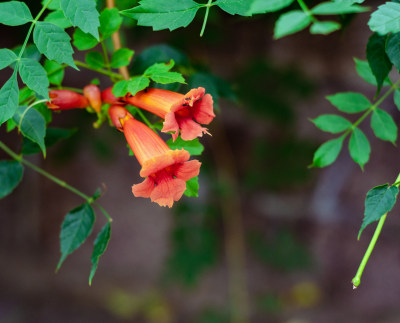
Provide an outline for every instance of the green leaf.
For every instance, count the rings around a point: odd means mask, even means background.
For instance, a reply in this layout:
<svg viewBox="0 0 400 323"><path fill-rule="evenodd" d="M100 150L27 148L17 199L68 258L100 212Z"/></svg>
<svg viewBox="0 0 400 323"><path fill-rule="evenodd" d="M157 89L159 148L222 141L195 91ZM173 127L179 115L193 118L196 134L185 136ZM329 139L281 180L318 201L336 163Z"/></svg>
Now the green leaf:
<svg viewBox="0 0 400 323"><path fill-rule="evenodd" d="M174 61L172 60L171 59L169 63L158 63L154 64L148 68L144 71L144 76L150 77L152 80L158 83L164 84L175 83L173 82L185 83L185 81L183 77L180 73L174 72L169 72L169 71L174 65Z"/></svg>
<svg viewBox="0 0 400 323"><path fill-rule="evenodd" d="M47 105L43 103L41 103L33 106L33 108L37 110L43 117L45 120L46 125L52 121L52 110L50 109L48 109Z"/></svg>
<svg viewBox="0 0 400 323"><path fill-rule="evenodd" d="M130 62L134 54L134 51L126 48L121 48L116 51L112 55L110 64L111 68L117 68L129 65Z"/></svg>
<svg viewBox="0 0 400 323"><path fill-rule="evenodd" d="M375 136L383 140L389 141L394 144L397 138L397 126L392 117L388 113L381 109L376 108L373 112L371 119L371 126L374 132Z"/></svg>
<svg viewBox="0 0 400 323"><path fill-rule="evenodd" d="M84 32L93 35L98 41L99 39L98 27L100 26L99 18L99 14L96 8L96 1L92 0L61 0L61 8L63 11L66 18L70 20L71 24L76 27L78 27Z"/></svg>
<svg viewBox="0 0 400 323"><path fill-rule="evenodd" d="M94 246L91 258L92 267L91 268L89 279L89 285L93 284L92 283L92 280L95 274L97 269L100 256L104 253L108 245L109 240L111 235L111 229L110 222L107 222L103 227L97 236L94 243Z"/></svg>
<svg viewBox="0 0 400 323"><path fill-rule="evenodd" d="M288 12L281 15L275 25L274 32L274 38L277 39L300 31L308 26L312 22L311 17L302 11L298 10L294 10L289 12Z"/></svg>
<svg viewBox="0 0 400 323"><path fill-rule="evenodd" d="M198 181L199 180L198 176L196 176L186 181L186 189L184 193L186 196L191 197L198 197L199 184Z"/></svg>
<svg viewBox="0 0 400 323"><path fill-rule="evenodd" d="M326 2L318 5L311 9L311 13L315 15L331 15L342 14L355 13L364 12L370 10L366 7L364 7L345 2Z"/></svg>
<svg viewBox="0 0 400 323"><path fill-rule="evenodd" d="M137 20L139 26L152 26L154 31L165 29L173 30L181 27L185 27L191 23L195 16L199 8L204 6L190 0L169 1L167 6L164 0L141 0L140 5L130 9L122 11L120 13L130 18Z"/></svg>
<svg viewBox="0 0 400 323"><path fill-rule="evenodd" d="M72 210L66 215L62 224L60 236L60 245L61 257L58 263L56 270L59 270L66 257L82 245L82 244L90 234L92 230L95 219L95 216L92 207L87 203L85 203Z"/></svg>
<svg viewBox="0 0 400 323"><path fill-rule="evenodd" d="M11 26L16 26L25 24L32 21L33 18L28 7L24 2L14 1L9 1L0 3L0 23Z"/></svg>
<svg viewBox="0 0 400 323"><path fill-rule="evenodd" d="M332 115L326 114L318 117L312 120L311 121L321 130L327 132L329 132L334 134L342 132L352 127L352 123L346 119L342 117L337 115Z"/></svg>
<svg viewBox="0 0 400 323"><path fill-rule="evenodd" d="M352 158L357 164L359 164L362 170L364 169L364 165L368 162L371 150L369 142L367 138L362 131L358 128L354 128L354 129L350 138L349 143L349 151Z"/></svg>
<svg viewBox="0 0 400 323"><path fill-rule="evenodd" d="M17 73L15 70L10 78L3 86L0 90L0 125L9 119L13 116L18 106L18 88Z"/></svg>
<svg viewBox="0 0 400 323"><path fill-rule="evenodd" d="M390 34L388 37L386 44L386 53L390 61L391 61L398 71L400 71L400 33L395 33L397 34Z"/></svg>
<svg viewBox="0 0 400 323"><path fill-rule="evenodd" d="M8 121L7 119L6 126L6 131L9 132L16 128L17 126L15 122L14 123L13 119L9 119Z"/></svg>
<svg viewBox="0 0 400 323"><path fill-rule="evenodd" d="M53 60L61 64L65 63L77 69L74 63L72 55L73 54L73 50L70 43L70 38L66 32L61 28L51 23L38 21L35 26L33 37L34 42L41 53L45 55L48 59Z"/></svg>
<svg viewBox="0 0 400 323"><path fill-rule="evenodd" d="M259 14L263 13L279 11L280 10L287 7L295 1L293 0L267 0L269 1L261 0L254 0L253 2L249 1L250 3L250 9L249 11L250 15L255 14Z"/></svg>
<svg viewBox="0 0 400 323"><path fill-rule="evenodd" d="M201 155L204 149L204 146L200 143L198 138L195 139L190 141L186 141L178 137L174 142L171 137L166 143L173 150L178 149L182 149L182 148L189 152L191 156Z"/></svg>
<svg viewBox="0 0 400 323"><path fill-rule="evenodd" d="M353 58L356 65L355 67L358 75L366 82L373 85L377 86L377 84L375 76L372 71L368 62L363 60L360 60L356 58ZM388 85L388 81L387 78L383 84L384 85Z"/></svg>
<svg viewBox="0 0 400 323"><path fill-rule="evenodd" d="M50 60L46 60L44 65L44 69L46 70L49 82L52 84L57 85L61 85L62 81L64 77L64 69L62 65L56 62Z"/></svg>
<svg viewBox="0 0 400 323"><path fill-rule="evenodd" d="M114 32L118 31L122 22L122 18L119 13L118 9L114 8L110 9L106 8L102 12L100 16L100 32L102 36L103 39L110 37Z"/></svg>
<svg viewBox="0 0 400 323"><path fill-rule="evenodd" d="M321 22L317 21L313 23L310 28L310 33L313 34L323 34L325 35L340 29L341 25L339 23L331 21L325 21Z"/></svg>
<svg viewBox="0 0 400 323"><path fill-rule="evenodd" d="M18 185L22 179L24 169L21 163L17 161L0 161L0 199L6 196L12 192Z"/></svg>
<svg viewBox="0 0 400 323"><path fill-rule="evenodd" d="M383 35L391 32L394 33L400 32L400 4L392 2L387 2L379 7L376 11L372 13L368 24L371 30L380 34Z"/></svg>
<svg viewBox="0 0 400 323"><path fill-rule="evenodd" d="M218 0L213 3L213 4L218 6L223 10L228 13L232 15L239 14L237 15L247 16L251 16L251 9L252 1L244 0Z"/></svg>
<svg viewBox="0 0 400 323"><path fill-rule="evenodd" d="M46 71L36 60L26 58L20 59L19 68L19 73L22 80L28 87L46 99L49 99L48 90L49 82Z"/></svg>
<svg viewBox="0 0 400 323"><path fill-rule="evenodd" d="M342 135L341 137L334 139L332 139L322 144L317 150L314 154L313 163L311 166L318 167L325 167L333 163L337 158L342 148L344 138Z"/></svg>
<svg viewBox="0 0 400 323"><path fill-rule="evenodd" d="M395 186L389 186L388 184L384 184L373 188L367 193L365 201L365 209L363 222L361 228L359 232L358 239L360 238L361 234L366 227L373 222L378 221L381 217L392 209L396 202L397 197L399 190L399 188Z"/></svg>
<svg viewBox="0 0 400 323"><path fill-rule="evenodd" d="M90 67L95 68L100 68L104 67L105 63L104 62L104 58L102 54L98 52L94 51L86 54L85 59L86 62Z"/></svg>
<svg viewBox="0 0 400 323"><path fill-rule="evenodd" d="M380 36L378 34L374 34L370 36L368 41L366 54L368 62L372 71L375 76L377 83L377 94L379 94L382 85L384 81L387 77L389 73L392 68L392 64L387 56L385 48L386 44L386 37Z"/></svg>
<svg viewBox="0 0 400 323"><path fill-rule="evenodd" d="M49 128L47 128L46 131L45 141L45 145L46 147L50 147L54 145L61 140L66 139L73 135L75 132L76 134L76 129ZM37 144L30 140L26 138L24 138L22 147L21 152L23 155L27 155L39 153L41 151L39 146Z"/></svg>
<svg viewBox="0 0 400 323"><path fill-rule="evenodd" d="M0 70L3 69L11 64L17 60L17 55L12 51L8 49L0 49Z"/></svg>
<svg viewBox="0 0 400 323"><path fill-rule="evenodd" d="M39 145L43 153L44 157L46 156L46 148L44 142L45 133L46 131L45 120L41 114L37 110L33 108L29 108L25 106L20 106L17 110L13 118L17 125L21 133L26 137Z"/></svg>
<svg viewBox="0 0 400 323"><path fill-rule="evenodd" d="M350 113L358 113L366 110L370 108L371 104L367 98L363 95L359 93L353 92L346 92L342 93L339 93L325 97L331 102L332 106L333 105L343 112Z"/></svg>
<svg viewBox="0 0 400 323"><path fill-rule="evenodd" d="M398 110L400 111L400 92L399 90L395 90L397 91L394 91L394 102Z"/></svg>
<svg viewBox="0 0 400 323"><path fill-rule="evenodd" d="M135 77L130 80L127 81L125 80L117 82L114 86L112 92L116 97L120 97L125 96L128 92L132 95L134 95L138 92L148 87L150 83L150 81L147 77L141 76L137 77Z"/></svg>
<svg viewBox="0 0 400 323"><path fill-rule="evenodd" d="M53 23L63 29L66 29L72 27L72 25L69 20L65 17L64 13L60 10L58 10L56 11L50 12L44 19L45 22Z"/></svg>
<svg viewBox="0 0 400 323"><path fill-rule="evenodd" d="M60 0L52 0L48 5L48 7L47 8L51 10L59 10L61 9ZM49 1L50 0L43 0L41 1L42 5L42 6L46 5Z"/></svg>
<svg viewBox="0 0 400 323"><path fill-rule="evenodd" d="M29 99L33 96L35 96L35 94L32 90L25 86L19 90L19 104L22 105L23 105L24 101L28 100Z"/></svg>
<svg viewBox="0 0 400 323"><path fill-rule="evenodd" d="M97 39L91 35L83 32L80 28L76 28L74 33L73 36L73 42L74 46L80 50L86 50L91 49L97 45L99 43Z"/></svg>

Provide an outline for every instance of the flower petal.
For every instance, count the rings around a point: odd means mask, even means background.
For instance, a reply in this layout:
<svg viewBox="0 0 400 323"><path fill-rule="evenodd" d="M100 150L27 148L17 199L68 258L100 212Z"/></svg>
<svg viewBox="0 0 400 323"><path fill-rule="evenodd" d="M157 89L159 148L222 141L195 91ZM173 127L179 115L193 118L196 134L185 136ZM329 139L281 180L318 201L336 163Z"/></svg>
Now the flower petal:
<svg viewBox="0 0 400 323"><path fill-rule="evenodd" d="M194 139L198 137L202 137L203 133L209 134L208 129L203 127L194 121L190 118L180 118L179 120L179 124L181 132L181 138L186 141L189 141Z"/></svg>
<svg viewBox="0 0 400 323"><path fill-rule="evenodd" d="M160 182L158 184L154 189L150 196L151 200L157 203L161 206L165 206L172 207L174 201L178 201L182 196L186 188L186 182L180 179L169 177L171 178L166 178Z"/></svg>
<svg viewBox="0 0 400 323"><path fill-rule="evenodd" d="M150 197L151 194L155 187L154 188L155 183L153 179L149 177L147 177L142 183L136 184L132 186L132 192L135 197L142 197L146 198Z"/></svg>
<svg viewBox="0 0 400 323"><path fill-rule="evenodd" d="M163 154L152 158L147 160L143 163L142 168L140 172L140 177L146 177L152 174L154 174L164 169L169 166L171 166L177 163L181 163L188 160L190 158L190 154L186 150L182 149L180 150L170 150Z"/></svg>
<svg viewBox="0 0 400 323"><path fill-rule="evenodd" d="M168 112L165 117L165 121L164 121L162 130L161 131L165 133L170 132L172 132L173 141L175 141L179 134L179 125L176 119L174 112Z"/></svg>
<svg viewBox="0 0 400 323"><path fill-rule="evenodd" d="M202 124L208 124L212 121L215 116L214 112L213 111L213 100L211 95L209 94L205 94L202 99L197 101L194 105L192 111L193 111L193 115L196 121Z"/></svg>
<svg viewBox="0 0 400 323"><path fill-rule="evenodd" d="M199 175L201 163L199 161L195 160L191 160L184 163L178 166L175 172L175 176L180 179L186 181L194 177Z"/></svg>

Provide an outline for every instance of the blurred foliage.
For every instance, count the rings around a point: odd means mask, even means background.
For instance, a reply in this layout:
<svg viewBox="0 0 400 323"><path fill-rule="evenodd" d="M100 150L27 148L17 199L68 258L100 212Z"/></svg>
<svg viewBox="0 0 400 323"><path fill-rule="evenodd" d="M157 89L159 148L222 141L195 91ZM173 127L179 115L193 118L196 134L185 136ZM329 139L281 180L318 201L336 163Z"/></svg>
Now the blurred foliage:
<svg viewBox="0 0 400 323"><path fill-rule="evenodd" d="M218 253L219 237L216 226L218 218L218 214L214 208L205 205L189 203L183 201L174 208L174 227L172 231L172 238L171 253L167 261L165 277L167 281L177 281L182 283L187 286L194 286L198 281L202 273L216 263Z"/></svg>
<svg viewBox="0 0 400 323"><path fill-rule="evenodd" d="M195 321L195 323L226 323L230 322L229 317L229 315L221 310L213 309L205 309Z"/></svg>
<svg viewBox="0 0 400 323"><path fill-rule="evenodd" d="M300 71L295 68L286 66L284 67L274 66L265 60L255 59L235 76L235 83L237 86L239 99L243 102L243 106L249 111L257 116L270 118L282 125L289 125L293 123L294 119L294 114L292 107L299 99L303 99L307 97L313 92L314 86L311 81L304 76Z"/></svg>
<svg viewBox="0 0 400 323"><path fill-rule="evenodd" d="M306 246L298 240L292 232L285 228L278 231L265 238L261 232L253 232L249 238L250 246L255 255L264 263L276 269L288 272L290 271L309 268L312 263L311 255Z"/></svg>
<svg viewBox="0 0 400 323"><path fill-rule="evenodd" d="M294 185L303 184L310 178L311 172L306 168L312 158L316 145L309 141L296 139L295 137L289 136L287 138L273 139L255 139L251 145L251 157L247 160L252 164L246 165L246 171L244 180L247 187L253 189L270 189L274 190L285 189Z"/></svg>

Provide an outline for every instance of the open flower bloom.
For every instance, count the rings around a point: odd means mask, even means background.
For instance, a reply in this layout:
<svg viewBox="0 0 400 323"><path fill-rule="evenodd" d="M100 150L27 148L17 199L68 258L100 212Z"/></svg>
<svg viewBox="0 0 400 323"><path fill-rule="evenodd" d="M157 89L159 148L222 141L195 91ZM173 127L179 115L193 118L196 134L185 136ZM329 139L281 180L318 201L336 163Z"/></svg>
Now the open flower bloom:
<svg viewBox="0 0 400 323"><path fill-rule="evenodd" d="M47 102L48 108L54 110L64 110L78 108L86 108L89 104L88 100L84 96L72 91L68 90L53 90L49 92L50 102Z"/></svg>
<svg viewBox="0 0 400 323"><path fill-rule="evenodd" d="M205 89L201 87L190 91L185 95L167 90L159 89L147 89L139 92L134 96L126 95L125 101L140 108L151 112L165 119L163 126L162 132L172 132L174 142L179 134L179 129L183 140L192 140L203 135L205 133L209 134L207 129L199 124L209 124L215 116L213 109L213 100L210 94L205 94Z"/></svg>
<svg viewBox="0 0 400 323"><path fill-rule="evenodd" d="M96 112L100 112L102 105L101 94L100 90L97 86L93 84L89 84L83 88L83 92L84 96L88 99L90 105Z"/></svg>
<svg viewBox="0 0 400 323"><path fill-rule="evenodd" d="M144 182L132 186L132 191L135 197L150 197L151 201L155 202L162 206L172 207L174 201L178 201L181 197L186 189L186 181L198 175L200 169L201 163L196 160L189 161L190 155L186 150L182 149L171 150L161 138L152 130L144 124L133 118L124 108L115 105L110 107L109 112L110 117L117 128L122 129L128 143L142 167L140 172L140 176L145 178Z"/></svg>
<svg viewBox="0 0 400 323"><path fill-rule="evenodd" d="M110 87L101 92L101 98L103 102L103 103L107 103L113 105L126 105L126 101L125 103L122 97L115 97L115 96L112 92L112 87Z"/></svg>

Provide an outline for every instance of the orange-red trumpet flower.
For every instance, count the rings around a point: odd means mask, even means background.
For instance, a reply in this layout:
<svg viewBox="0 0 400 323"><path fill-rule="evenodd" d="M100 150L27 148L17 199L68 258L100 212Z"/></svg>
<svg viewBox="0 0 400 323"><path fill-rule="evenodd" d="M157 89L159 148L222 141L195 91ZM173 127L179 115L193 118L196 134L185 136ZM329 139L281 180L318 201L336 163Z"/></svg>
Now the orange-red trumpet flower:
<svg viewBox="0 0 400 323"><path fill-rule="evenodd" d="M54 110L64 110L78 108L86 108L89 104L88 100L84 96L72 91L68 90L53 90L49 92L50 102L47 102L48 108Z"/></svg>
<svg viewBox="0 0 400 323"><path fill-rule="evenodd" d="M213 109L213 100L210 94L205 94L205 89L201 87L190 91L185 95L167 90L159 89L147 89L139 92L133 96L129 94L125 97L125 101L140 108L151 112L165 119L162 132L173 132L172 135L174 142L178 136L180 131L182 140L192 140L197 137L201 137L204 133L209 134L208 129L201 126L200 124L209 124L215 116Z"/></svg>
<svg viewBox="0 0 400 323"><path fill-rule="evenodd" d="M135 119L123 107L114 105L109 108L109 115L114 124L118 129L123 131L128 143L142 167L140 172L140 176L145 178L144 182L132 186L132 191L135 197L150 197L151 201L157 203L161 206L165 206L172 207L174 201L178 201L181 197L186 189L186 181L198 175L201 164L199 161L195 160L188 161L190 157L189 153L185 149L177 150L171 150L161 138L152 130L144 124Z"/></svg>
<svg viewBox="0 0 400 323"><path fill-rule="evenodd" d="M100 112L102 106L102 102L100 89L96 85L92 84L89 84L83 88L83 92L84 96L88 99L90 105L96 112Z"/></svg>
<svg viewBox="0 0 400 323"><path fill-rule="evenodd" d="M117 98L112 92L112 87L110 87L101 92L101 98L103 102L103 103L107 103L113 105L126 105L126 102L124 102L124 98L120 97Z"/></svg>

